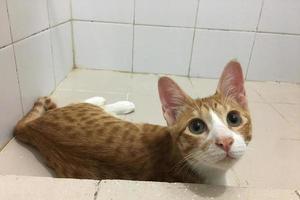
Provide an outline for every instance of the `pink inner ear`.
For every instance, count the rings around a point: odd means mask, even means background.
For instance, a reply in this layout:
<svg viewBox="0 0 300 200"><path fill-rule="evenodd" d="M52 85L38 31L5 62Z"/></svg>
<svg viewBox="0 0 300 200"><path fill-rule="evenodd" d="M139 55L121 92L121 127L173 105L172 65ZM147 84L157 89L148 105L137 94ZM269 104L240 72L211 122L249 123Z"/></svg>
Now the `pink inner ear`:
<svg viewBox="0 0 300 200"><path fill-rule="evenodd" d="M220 78L217 91L225 96L230 96L242 106L242 107L247 108L247 102L246 95L244 87L244 81L242 69L240 63L236 61L230 61L226 66Z"/></svg>
<svg viewBox="0 0 300 200"><path fill-rule="evenodd" d="M159 94L162 105L162 108L164 116L168 124L169 125L173 125L176 120L176 114L177 116L179 110L183 105L187 96L174 81L167 77L162 77L159 79L158 86Z"/></svg>

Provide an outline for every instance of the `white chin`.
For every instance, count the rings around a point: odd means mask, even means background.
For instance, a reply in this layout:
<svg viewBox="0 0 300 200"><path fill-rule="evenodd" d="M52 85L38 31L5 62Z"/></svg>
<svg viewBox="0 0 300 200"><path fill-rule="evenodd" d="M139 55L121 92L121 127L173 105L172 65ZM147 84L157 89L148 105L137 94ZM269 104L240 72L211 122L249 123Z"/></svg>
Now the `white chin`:
<svg viewBox="0 0 300 200"><path fill-rule="evenodd" d="M226 157L221 160L215 163L215 166L218 168L226 170L230 168L236 163L238 159L227 157Z"/></svg>

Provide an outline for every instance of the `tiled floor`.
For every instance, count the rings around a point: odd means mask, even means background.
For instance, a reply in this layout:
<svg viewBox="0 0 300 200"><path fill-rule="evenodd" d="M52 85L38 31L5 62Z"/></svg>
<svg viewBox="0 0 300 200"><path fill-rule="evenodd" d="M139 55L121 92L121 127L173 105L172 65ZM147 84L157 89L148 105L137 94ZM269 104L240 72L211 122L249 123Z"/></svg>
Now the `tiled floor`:
<svg viewBox="0 0 300 200"><path fill-rule="evenodd" d="M300 85L284 83L264 82L247 82L246 87L254 128L253 133L254 137L245 156L228 173L228 185L255 188L289 189L294 190L299 189L300 183L300 107ZM136 74L91 70L85 70L75 69L59 86L52 96L57 101L60 106L73 102L77 102L93 96L104 96L110 102L127 99L135 103L136 107L136 111L130 115L123 117L129 120L140 122L147 122L165 125L161 110L157 89L157 85L158 75ZM42 158L37 155L32 153L33 150L20 144L13 139L0 154L0 174L28 175L33 176L52 176L51 170L47 169L41 162ZM217 84L217 80L191 78L171 76L187 93L194 97L203 97L214 93Z"/></svg>

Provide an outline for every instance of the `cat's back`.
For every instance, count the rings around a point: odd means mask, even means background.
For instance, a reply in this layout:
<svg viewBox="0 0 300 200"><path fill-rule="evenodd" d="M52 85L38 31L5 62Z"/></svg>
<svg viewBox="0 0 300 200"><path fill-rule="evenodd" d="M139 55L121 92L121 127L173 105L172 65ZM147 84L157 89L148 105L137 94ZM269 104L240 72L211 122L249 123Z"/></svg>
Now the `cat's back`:
<svg viewBox="0 0 300 200"><path fill-rule="evenodd" d="M68 106L47 111L44 115L29 123L28 125L32 130L38 132L39 136L45 137L58 143L66 145L74 145L78 146L83 145L100 145L104 143L112 143L113 139L116 143L117 138L129 133L135 135L138 131L138 127L133 123L125 121L113 116L106 112L100 107L85 103L78 104L75 104Z"/></svg>

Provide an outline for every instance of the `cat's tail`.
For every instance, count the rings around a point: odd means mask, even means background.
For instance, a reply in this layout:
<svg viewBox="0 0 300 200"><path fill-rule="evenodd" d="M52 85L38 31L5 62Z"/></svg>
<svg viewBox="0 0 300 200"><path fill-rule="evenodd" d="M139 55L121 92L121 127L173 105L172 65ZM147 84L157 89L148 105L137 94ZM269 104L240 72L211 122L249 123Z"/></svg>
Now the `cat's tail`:
<svg viewBox="0 0 300 200"><path fill-rule="evenodd" d="M17 137L22 134L24 127L26 127L26 124L38 118L43 115L43 114L49 110L51 110L57 108L57 105L48 97L41 97L35 102L33 107L17 124L14 131L14 135Z"/></svg>

